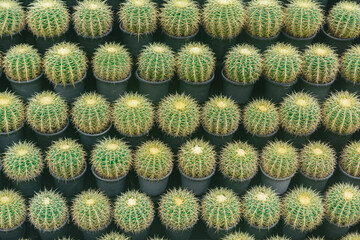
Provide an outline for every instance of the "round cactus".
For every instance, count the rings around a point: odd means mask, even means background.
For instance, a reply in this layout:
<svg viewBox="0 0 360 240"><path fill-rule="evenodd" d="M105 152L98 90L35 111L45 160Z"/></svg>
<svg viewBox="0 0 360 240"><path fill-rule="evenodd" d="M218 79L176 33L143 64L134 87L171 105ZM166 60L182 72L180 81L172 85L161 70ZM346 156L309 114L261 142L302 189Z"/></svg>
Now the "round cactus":
<svg viewBox="0 0 360 240"><path fill-rule="evenodd" d="M70 83L74 83L79 81L83 78L86 73L87 67L87 59L84 51L79 48L76 44L66 42L62 42L55 45L46 51L44 58L44 71L46 76L52 83L65 85Z"/></svg>
<svg viewBox="0 0 360 240"><path fill-rule="evenodd" d="M360 81L360 45L356 45L346 50L341 59L341 68L340 66L341 75L347 79L347 80L352 82L355 83L359 83Z"/></svg>
<svg viewBox="0 0 360 240"><path fill-rule="evenodd" d="M0 22L2 23L0 27L0 36L11 36L20 32L25 28L25 12L24 10L18 1L14 0L1 0L0 3Z"/></svg>
<svg viewBox="0 0 360 240"><path fill-rule="evenodd" d="M124 46L117 43L106 43L98 47L95 52L92 61L92 66L93 72L95 76L103 80L108 81L118 81L122 80L126 78L131 74L132 64L132 60L130 54Z"/></svg>
<svg viewBox="0 0 360 240"><path fill-rule="evenodd" d="M35 0L34 2L30 3L27 14L26 18L28 27L33 34L38 37L47 38L52 38L57 37L65 33L69 27L70 20L70 16L69 11L66 6L65 2L61 0Z"/></svg>
<svg viewBox="0 0 360 240"><path fill-rule="evenodd" d="M342 152L341 157L339 162L342 169L344 171L348 174L355 177L360 177L360 141L353 141L348 144L345 147Z"/></svg>
<svg viewBox="0 0 360 240"><path fill-rule="evenodd" d="M23 125L25 116L25 111L24 104L21 99L12 93L7 91L5 92L1 92L0 95L0 133L7 133L15 130L19 128Z"/></svg>
<svg viewBox="0 0 360 240"><path fill-rule="evenodd" d="M129 238L123 234L121 234L117 232L112 232L108 233L100 237L99 240L130 240L130 238Z"/></svg>
<svg viewBox="0 0 360 240"><path fill-rule="evenodd" d="M68 219L68 215L69 215L67 206L66 201L62 195L58 193L51 190L46 190L36 193L34 197L30 199L29 208L29 218L30 222L34 225L36 229L43 231L51 231L59 229Z"/></svg>
<svg viewBox="0 0 360 240"><path fill-rule="evenodd" d="M153 127L155 115L153 106L150 100L144 96L137 93L126 93L122 96L114 103L113 110L113 120L115 128L122 134L129 136L134 136L143 134L149 131Z"/></svg>
<svg viewBox="0 0 360 240"><path fill-rule="evenodd" d="M175 137L183 137L187 136L191 134L195 131L198 126L200 122L200 112L199 107L196 101L192 98L184 94L174 94L163 98L159 104L157 112L157 119L160 129L166 133Z"/></svg>
<svg viewBox="0 0 360 240"><path fill-rule="evenodd" d="M221 240L255 240L255 238L247 233L235 232L233 233L231 233L223 237Z"/></svg>
<svg viewBox="0 0 360 240"><path fill-rule="evenodd" d="M159 216L162 223L168 228L172 230L179 231L186 230L194 226L198 220L200 207L197 199L192 192L184 189L174 189L169 191L161 197L159 204Z"/></svg>
<svg viewBox="0 0 360 240"><path fill-rule="evenodd" d="M19 194L16 192L12 190L5 189L0 191L0 228L3 232L4 231L10 230L22 224L26 219L26 214L27 208L25 203L25 199Z"/></svg>
<svg viewBox="0 0 360 240"><path fill-rule="evenodd" d="M354 233L350 233L341 238L341 240L356 240L360 239L360 234L357 232L352 232Z"/></svg>

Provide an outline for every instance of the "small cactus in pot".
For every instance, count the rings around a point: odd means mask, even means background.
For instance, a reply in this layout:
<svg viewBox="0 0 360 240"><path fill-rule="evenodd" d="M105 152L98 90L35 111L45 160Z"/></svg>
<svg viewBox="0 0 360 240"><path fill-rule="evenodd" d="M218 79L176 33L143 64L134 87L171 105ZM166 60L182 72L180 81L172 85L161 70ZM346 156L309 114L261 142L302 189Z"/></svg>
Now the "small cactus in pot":
<svg viewBox="0 0 360 240"><path fill-rule="evenodd" d="M26 219L27 207L24 198L20 194L13 190L5 189L0 191L0 214L1 218L0 225L0 236L6 239L7 235L7 231L13 230L17 228L21 228L22 224L24 223ZM19 235L23 236L24 232L25 231L21 230Z"/></svg>
<svg viewBox="0 0 360 240"><path fill-rule="evenodd" d="M0 37L12 36L21 32L25 27L25 12L19 1L13 0L3 0L1 1L0 2L0 21L2 24L0 28Z"/></svg>
<svg viewBox="0 0 360 240"><path fill-rule="evenodd" d="M255 240L255 238L247 233L239 232L233 232L235 233L231 233L223 237L221 240Z"/></svg>
<svg viewBox="0 0 360 240"><path fill-rule="evenodd" d="M359 183L360 181L360 142L358 141L352 141L346 145L342 151L339 163L340 170L342 171L342 180L345 182L349 182L355 184Z"/></svg>
<svg viewBox="0 0 360 240"><path fill-rule="evenodd" d="M360 45L355 45L347 49L342 56L340 62L340 71L341 75L345 80L345 88L349 90L349 91L358 92L358 86L360 83L360 71L358 70L360 67Z"/></svg>
<svg viewBox="0 0 360 240"><path fill-rule="evenodd" d="M102 240L129 240L131 239L126 236L126 235L118 233L119 232L112 231L114 232L112 232L105 234L99 238L97 239Z"/></svg>

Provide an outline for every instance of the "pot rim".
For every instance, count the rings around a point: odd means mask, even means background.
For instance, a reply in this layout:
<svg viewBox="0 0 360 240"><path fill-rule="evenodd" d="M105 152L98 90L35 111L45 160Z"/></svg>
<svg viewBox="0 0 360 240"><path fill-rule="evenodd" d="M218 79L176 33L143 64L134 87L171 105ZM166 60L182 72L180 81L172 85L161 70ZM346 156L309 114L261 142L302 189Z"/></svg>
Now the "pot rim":
<svg viewBox="0 0 360 240"><path fill-rule="evenodd" d="M320 31L315 32L312 36L303 38L299 37L295 37L291 35L290 35L287 33L285 28L281 30L281 33L287 37L294 40L301 40L303 41L310 40L314 39L317 34Z"/></svg>
<svg viewBox="0 0 360 240"><path fill-rule="evenodd" d="M173 165L169 172L163 177L159 179L152 179L146 178L142 176L139 174L138 173L135 168L134 168L137 175L143 179L150 182L158 182L163 180L169 177L173 171L174 165Z"/></svg>
<svg viewBox="0 0 360 240"><path fill-rule="evenodd" d="M225 70L224 66L221 71L221 75L224 80L234 85L243 86L250 86L255 84L259 79L256 79L255 81L247 83L236 82L231 80L227 77L226 78L224 71L225 73L224 68Z"/></svg>
<svg viewBox="0 0 360 240"><path fill-rule="evenodd" d="M79 129L78 128L78 127L74 125L77 132L78 132L85 136L91 137L95 137L100 136L104 134L105 134L110 131L110 130L113 125L111 122L108 127L109 128L107 128L103 131L99 133L92 134L86 133L82 131Z"/></svg>
<svg viewBox="0 0 360 240"><path fill-rule="evenodd" d="M87 74L87 70L85 70L85 72L83 76L80 80L76 81L77 82L62 84L64 83L56 83L50 80L49 80L52 84L55 87L59 87L59 86L64 88L72 86L75 87L75 85L77 85L81 83L86 78Z"/></svg>
<svg viewBox="0 0 360 240"><path fill-rule="evenodd" d="M324 34L328 37L334 40L341 41L352 41L357 37L353 38L341 38L335 37L329 34L325 29L326 26L327 28L327 24L325 24L321 26L321 29Z"/></svg>
<svg viewBox="0 0 360 240"><path fill-rule="evenodd" d="M194 82L188 81L184 79L179 78L181 79L179 80L189 85L194 85L198 86L210 84L214 79L215 77L215 73L213 72L209 80L208 80L204 82Z"/></svg>
<svg viewBox="0 0 360 240"><path fill-rule="evenodd" d="M256 170L249 178L243 179L239 180L241 179L232 179L228 176L224 174L221 170L221 168L219 168L220 172L224 178L225 178L230 181L238 183L242 183L246 181L252 180L254 178L258 171L259 166L258 165Z"/></svg>
<svg viewBox="0 0 360 240"><path fill-rule="evenodd" d="M267 177L273 180L278 181L283 181L287 180L292 179L297 172L297 170L291 175L287 177L283 178L275 178L271 176L264 172L264 170L262 168L261 164L259 164L259 168L260 168L262 174L263 174Z"/></svg>
<svg viewBox="0 0 360 240"><path fill-rule="evenodd" d="M194 37L198 34L199 30L199 26L196 31L194 31L196 32L188 36L183 36L181 37L172 35L168 33L164 30L162 30L163 33L170 38L173 38L179 40L184 40L189 39Z"/></svg>
<svg viewBox="0 0 360 240"><path fill-rule="evenodd" d="M19 84L25 84L35 82L35 81L40 79L44 74L44 71L42 71L38 76L32 79L23 81L19 81L11 79L10 77L5 74L8 81L12 83Z"/></svg>
<svg viewBox="0 0 360 240"><path fill-rule="evenodd" d="M360 180L360 177L356 177L351 175L346 172L345 171L342 167L341 165L341 161L339 161L338 164L338 166L341 172L348 177L352 179L359 180Z"/></svg>
<svg viewBox="0 0 360 240"><path fill-rule="evenodd" d="M356 86L360 86L360 82L355 82L351 81L345 77L340 73L340 77L346 82L352 84Z"/></svg>
<svg viewBox="0 0 360 240"><path fill-rule="evenodd" d="M24 127L25 121L23 121L21 125L16 129L9 132L0 132L0 136L3 136L10 135L19 131Z"/></svg>
<svg viewBox="0 0 360 240"><path fill-rule="evenodd" d="M207 176L202 178L197 178L191 177L187 175L181 170L180 166L178 166L178 169L181 174L182 175L187 178L193 181L202 181L210 179L215 173L216 169L216 165L215 165L213 170L212 173L209 173L211 174Z"/></svg>
<svg viewBox="0 0 360 240"><path fill-rule="evenodd" d="M157 29L157 25L153 31L144 33L135 33L129 32L124 29L123 30L122 23L119 23L119 27L121 31L132 36L136 36L138 37L143 36L150 35L155 33Z"/></svg>
<svg viewBox="0 0 360 240"><path fill-rule="evenodd" d="M336 78L336 75L330 82L321 84L313 83L308 81L302 76L301 75L300 80L312 86L317 87L326 87L331 85L335 82Z"/></svg>
<svg viewBox="0 0 360 240"><path fill-rule="evenodd" d="M23 225L26 221L27 217L25 216L23 221L17 226L13 227L13 228L5 230L6 229L1 229L0 227L0 232L4 232L5 233L16 230L21 227L23 226Z"/></svg>
<svg viewBox="0 0 360 240"><path fill-rule="evenodd" d="M245 33L249 35L251 37L257 40L273 40L279 37L279 36L281 32L281 30L278 31L277 34L271 37L266 38L260 37L255 36L249 33L245 27L244 29Z"/></svg>
<svg viewBox="0 0 360 240"><path fill-rule="evenodd" d="M80 174L72 178L68 179L60 178L55 175L54 174L50 169L49 167L49 172L52 176L53 177L58 180L61 181L69 182L74 181L78 179L84 175L87 169L87 163L85 160L84 167L84 168Z"/></svg>
<svg viewBox="0 0 360 240"><path fill-rule="evenodd" d="M32 130L37 134L44 136L49 136L47 137L58 135L62 133L67 129L70 124L69 118L67 118L66 124L63 129L59 130L58 132L52 133L43 133L39 131L38 131L31 127Z"/></svg>
<svg viewBox="0 0 360 240"><path fill-rule="evenodd" d="M91 170L94 176L99 179L105 182L116 182L121 180L125 178L126 178L127 174L128 176L129 170L124 175L119 177L120 178L112 179L106 179L101 177L97 174L96 173L93 166L91 166Z"/></svg>
<svg viewBox="0 0 360 240"><path fill-rule="evenodd" d="M318 181L322 181L327 180L332 177L335 171L335 168L333 169L329 176L322 178L314 178L307 175L301 171L301 169L300 167L298 172L305 177L311 180Z"/></svg>
<svg viewBox="0 0 360 240"><path fill-rule="evenodd" d="M128 76L125 78L121 80L113 81L109 81L102 79L97 76L96 75L94 71L93 74L93 75L98 81L110 84L114 84L121 83L128 81L130 79L132 75L131 71L130 71Z"/></svg>
<svg viewBox="0 0 360 240"><path fill-rule="evenodd" d="M289 87L295 85L298 81L298 77L296 77L294 81L287 83L277 82L271 79L264 75L263 74L263 78L270 83L277 86L282 86Z"/></svg>
<svg viewBox="0 0 360 240"><path fill-rule="evenodd" d="M140 77L138 73L138 67L135 72L135 75L138 80L145 83L154 85L158 85L165 84L171 81L173 79L171 78L166 80L160 81L148 81Z"/></svg>
<svg viewBox="0 0 360 240"><path fill-rule="evenodd" d="M279 131L280 127L279 125L274 131L268 134L263 135L259 134L254 134L246 130L247 132L248 133L252 135L253 136L259 137L260 138L264 138L273 136Z"/></svg>

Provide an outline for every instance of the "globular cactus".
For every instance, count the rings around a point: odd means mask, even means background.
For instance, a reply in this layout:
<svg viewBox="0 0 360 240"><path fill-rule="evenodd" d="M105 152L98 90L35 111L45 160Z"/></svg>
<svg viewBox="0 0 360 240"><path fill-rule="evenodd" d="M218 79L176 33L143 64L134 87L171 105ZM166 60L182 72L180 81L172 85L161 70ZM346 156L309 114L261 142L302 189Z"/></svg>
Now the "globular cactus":
<svg viewBox="0 0 360 240"><path fill-rule="evenodd" d="M350 233L341 238L341 240L356 240L360 239L360 234L357 232L354 232Z"/></svg>
<svg viewBox="0 0 360 240"><path fill-rule="evenodd" d="M198 42L190 43L183 46L179 51L177 57L176 65L177 69L177 73L180 79L185 80L191 82L205 82L211 79L214 72L216 59L212 50L206 45ZM184 1L182 0L174 0L177 1Z"/></svg>
<svg viewBox="0 0 360 240"><path fill-rule="evenodd" d="M70 21L70 16L69 11L66 6L65 2L61 0L36 0L30 4L26 16L27 24L30 30L35 36L44 38L44 39L57 37L64 34L68 30Z"/></svg>
<svg viewBox="0 0 360 240"><path fill-rule="evenodd" d="M271 236L273 237L266 238L266 240L290 240L290 239L284 236L281 236L277 235L275 236Z"/></svg>
<svg viewBox="0 0 360 240"><path fill-rule="evenodd" d="M76 99L73 105L71 112L72 120L76 128L85 133L92 134L100 133L104 131L110 126L111 122L111 108L110 104L103 96L98 94L94 92L88 92L90 93L85 93Z"/></svg>
<svg viewBox="0 0 360 240"><path fill-rule="evenodd" d="M34 225L36 229L43 231L52 231L56 230L65 224L68 219L69 215L68 209L65 198L61 194L56 192L52 190L45 190L35 193L34 197L30 199L29 208L29 218L30 222Z"/></svg>
<svg viewBox="0 0 360 240"><path fill-rule="evenodd" d="M153 127L154 123L155 114L153 105L149 99L142 95L137 93L126 93L114 102L112 116L114 125L117 131L118 131L122 134L129 136L134 136L143 134L149 131Z"/></svg>
<svg viewBox="0 0 360 240"><path fill-rule="evenodd" d="M355 45L350 48L348 48L342 56L340 64L340 68L341 74L344 77L349 81L355 83L359 83L360 81L360 45Z"/></svg>
<svg viewBox="0 0 360 240"><path fill-rule="evenodd" d="M98 47L95 52L92 61L92 69L95 76L103 80L108 81L113 81L113 82L122 80L128 77L131 72L132 66L132 60L130 55L128 51L124 46L117 43L106 43Z"/></svg>
<svg viewBox="0 0 360 240"><path fill-rule="evenodd" d="M344 171L348 174L355 177L360 177L360 141L353 141L348 144L345 147L342 152L341 157L339 162L342 169Z"/></svg>
<svg viewBox="0 0 360 240"><path fill-rule="evenodd" d="M326 129L338 134L350 134L354 132L360 128L360 102L359 98L355 94L344 91L340 91L331 94L325 101L322 108L322 116L323 124Z"/></svg>
<svg viewBox="0 0 360 240"><path fill-rule="evenodd" d="M93 149L91 153L91 158L90 160L96 174L101 177L105 179L116 179L123 176L127 174L131 167L132 163L132 158L131 151L129 147L126 143L119 139L113 138L105 138L96 144Z"/></svg>
<svg viewBox="0 0 360 240"><path fill-rule="evenodd" d="M194 226L198 220L199 216L199 208L200 208L198 200L193 193L187 190L183 189L172 189L162 196L159 203L159 216L162 223L168 228L175 231L179 231L186 230Z"/></svg>
<svg viewBox="0 0 360 240"><path fill-rule="evenodd" d="M86 73L87 67L87 59L84 51L79 48L76 44L66 42L62 42L54 45L45 52L44 59L44 72L46 76L52 83L57 84L65 85L70 83L74 83L79 81L83 78Z"/></svg>
<svg viewBox="0 0 360 240"><path fill-rule="evenodd" d="M265 51L264 56L265 59L264 64L264 73L266 77L273 81L283 83L289 83L295 81L301 70L302 61L301 58L300 53L296 48L289 44L282 43L278 43L271 46Z"/></svg>
<svg viewBox="0 0 360 240"><path fill-rule="evenodd" d="M223 96L214 96L207 101L204 105L202 109L201 119L203 128L211 133L219 135L224 135L229 134L237 130L241 116L240 115L240 110L239 106L235 102L235 101L230 98Z"/></svg>
<svg viewBox="0 0 360 240"><path fill-rule="evenodd" d="M72 215L73 222L81 229L87 231L96 231L104 228L110 223L111 219L112 210L110 201L103 193L93 189L89 189L80 193L74 198L71 211Z"/></svg>
<svg viewBox="0 0 360 240"><path fill-rule="evenodd" d="M11 92L6 91L0 93L0 133L7 133L15 130L19 128L23 125L25 116L25 111L24 104L20 98Z"/></svg>
<svg viewBox="0 0 360 240"><path fill-rule="evenodd" d="M131 239L123 234L121 234L117 232L113 231L113 232L108 233L100 237L99 240L129 240Z"/></svg>
<svg viewBox="0 0 360 240"><path fill-rule="evenodd" d="M228 234L221 239L222 240L255 240L255 238L247 233L237 232L232 233Z"/></svg>
<svg viewBox="0 0 360 240"><path fill-rule="evenodd" d="M158 106L157 115L157 121L159 126L161 130L170 135L176 137L183 137L187 136L191 134L195 131L198 126L200 122L200 112L199 107L196 101L192 98L184 94L174 94L166 97L162 99Z"/></svg>
<svg viewBox="0 0 360 240"><path fill-rule="evenodd" d="M67 104L64 99L57 94L53 92L47 91L42 92L38 93L30 99L27 107L26 116L28 124L34 129L42 133L53 133L57 132L61 130L66 126L68 119L68 108Z"/></svg>
<svg viewBox="0 0 360 240"><path fill-rule="evenodd" d="M25 12L21 5L18 1L14 0L1 0L0 3L0 22L2 23L0 27L0 36L11 36L20 32L25 28Z"/></svg>
<svg viewBox="0 0 360 240"><path fill-rule="evenodd" d="M115 203L114 210L114 218L115 222L119 228L123 231L127 233L137 233L148 228L153 221L155 212L153 203L149 197L145 194L138 191L133 190L124 193L117 198Z"/></svg>
<svg viewBox="0 0 360 240"><path fill-rule="evenodd" d="M10 230L22 224L26 219L26 213L27 209L26 205L25 200L21 195L13 190L5 189L0 191L0 230L5 231Z"/></svg>
<svg viewBox="0 0 360 240"><path fill-rule="evenodd" d="M215 169L216 161L216 153L213 146L209 144L209 142L200 139L194 138L196 139L189 140L184 144L180 148L178 155L178 166L183 173L188 176L194 178L201 178L209 176Z"/></svg>
<svg viewBox="0 0 360 240"><path fill-rule="evenodd" d="M46 161L50 171L55 176L60 179L71 179L76 177L80 175L84 170L86 162L86 157L85 159L86 154L84 149L82 145L75 140L66 138L55 141L51 146L50 146L46 154Z"/></svg>

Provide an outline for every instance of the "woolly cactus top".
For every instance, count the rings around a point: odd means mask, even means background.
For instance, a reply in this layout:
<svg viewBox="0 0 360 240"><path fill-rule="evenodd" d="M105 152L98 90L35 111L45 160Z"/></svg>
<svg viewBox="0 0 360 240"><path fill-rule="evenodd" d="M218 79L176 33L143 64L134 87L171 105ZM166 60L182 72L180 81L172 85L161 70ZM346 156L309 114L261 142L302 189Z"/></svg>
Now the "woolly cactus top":
<svg viewBox="0 0 360 240"><path fill-rule="evenodd" d="M24 104L21 99L11 92L6 91L0 93L0 133L7 133L15 130L22 126L24 122L25 115L25 111Z"/></svg>
<svg viewBox="0 0 360 240"><path fill-rule="evenodd" d="M100 240L130 240L130 238L123 234L121 234L117 232L114 231L106 234L105 234L98 239Z"/></svg>
<svg viewBox="0 0 360 240"><path fill-rule="evenodd" d="M340 70L343 77L344 77L348 80L354 83L359 83L360 81L360 45L355 45L346 50L341 59L341 66Z"/></svg>
<svg viewBox="0 0 360 240"><path fill-rule="evenodd" d="M342 152L341 157L339 162L342 169L348 174L355 177L360 177L360 141L353 141L348 144L345 147Z"/></svg>
<svg viewBox="0 0 360 240"><path fill-rule="evenodd" d="M15 0L1 0L0 3L0 22L2 23L0 26L0 36L10 36L18 33L22 31L25 27L25 12L19 2Z"/></svg>
<svg viewBox="0 0 360 240"><path fill-rule="evenodd" d="M247 233L237 232L233 232L235 233L231 233L223 237L222 240L255 240L255 238Z"/></svg>
<svg viewBox="0 0 360 240"><path fill-rule="evenodd" d="M26 206L25 199L18 193L12 190L5 189L0 191L0 229L3 231L9 230L14 228L20 225L20 224L26 220L26 211L27 207Z"/></svg>

